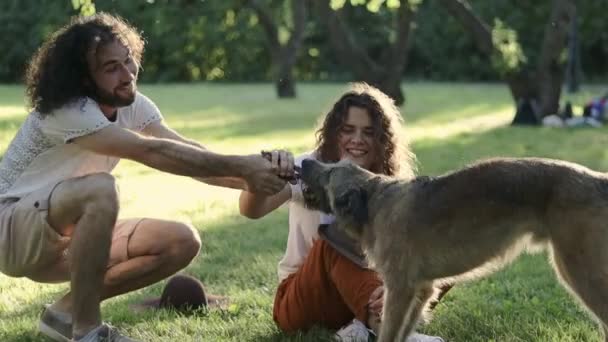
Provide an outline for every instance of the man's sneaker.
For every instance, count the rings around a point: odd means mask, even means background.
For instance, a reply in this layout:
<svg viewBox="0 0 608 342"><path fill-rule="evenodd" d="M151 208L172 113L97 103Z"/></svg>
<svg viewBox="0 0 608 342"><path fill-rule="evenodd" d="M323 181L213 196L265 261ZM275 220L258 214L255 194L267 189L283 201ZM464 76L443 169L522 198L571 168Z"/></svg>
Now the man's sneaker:
<svg viewBox="0 0 608 342"><path fill-rule="evenodd" d="M368 342L370 337L370 333L366 326L360 321L355 318L351 323L345 326L338 331L335 335L335 340L341 342Z"/></svg>
<svg viewBox="0 0 608 342"><path fill-rule="evenodd" d="M115 328L105 323L92 330L85 336L77 340L72 340L75 342L138 342L120 334Z"/></svg>
<svg viewBox="0 0 608 342"><path fill-rule="evenodd" d="M406 342L444 342L444 341L441 337L435 336L431 336L417 333L413 332L407 339Z"/></svg>
<svg viewBox="0 0 608 342"><path fill-rule="evenodd" d="M68 315L59 313L50 308L50 305L46 305L41 315L39 323L39 331L43 334L55 341L64 342L71 341L72 335L72 326L71 317Z"/></svg>

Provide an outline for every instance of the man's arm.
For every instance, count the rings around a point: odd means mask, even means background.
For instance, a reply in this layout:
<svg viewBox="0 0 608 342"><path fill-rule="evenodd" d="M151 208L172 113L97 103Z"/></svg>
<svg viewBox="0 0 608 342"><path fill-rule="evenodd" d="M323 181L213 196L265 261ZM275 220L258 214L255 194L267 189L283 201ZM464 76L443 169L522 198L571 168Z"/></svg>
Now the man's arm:
<svg viewBox="0 0 608 342"><path fill-rule="evenodd" d="M188 139L172 129L165 124L164 121L155 121L146 126L142 132L144 134L148 136L159 138L169 139L177 141L200 148L204 150L208 150L203 145L193 140ZM192 177L195 179L210 185L218 186L242 190L247 190L247 185L244 179L236 177Z"/></svg>
<svg viewBox="0 0 608 342"><path fill-rule="evenodd" d="M130 159L159 170L178 175L197 177L235 177L244 179L249 191L256 193L273 194L284 188L285 182L276 175L277 171L273 168L271 163L259 155L237 156L232 156L217 154L183 142L165 138L146 137L126 129L112 125L91 134L73 139L75 143L84 148L100 154Z"/></svg>
<svg viewBox="0 0 608 342"><path fill-rule="evenodd" d="M207 150L204 146L197 142L193 140L187 138L181 135L166 125L164 121L154 121L146 126L142 131L142 134L151 137L161 138L175 140L187 144L198 147L202 149Z"/></svg>
<svg viewBox="0 0 608 342"><path fill-rule="evenodd" d="M181 135L177 132L173 130L162 121L156 121L148 125L142 132L146 135L158 138L170 139L178 141L207 150L204 146L197 142L189 139ZM274 151L269 153L266 157L271 163L281 177L288 178L293 176L293 156L289 153L285 151ZM232 177L208 177L204 178L198 177L193 177L196 179L207 184L248 191L246 182L242 178Z"/></svg>

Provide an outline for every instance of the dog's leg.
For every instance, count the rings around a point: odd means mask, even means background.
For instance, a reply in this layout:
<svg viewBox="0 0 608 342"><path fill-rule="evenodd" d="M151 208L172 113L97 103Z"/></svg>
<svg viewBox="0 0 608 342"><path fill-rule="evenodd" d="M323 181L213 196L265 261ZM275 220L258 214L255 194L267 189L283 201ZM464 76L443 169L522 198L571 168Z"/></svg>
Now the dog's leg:
<svg viewBox="0 0 608 342"><path fill-rule="evenodd" d="M403 329L408 325L405 322L415 305L416 298L416 290L414 286L408 286L402 281L398 281L396 286L390 286L390 283L385 282L385 291L383 317L378 342L390 342L399 341L398 336L408 336L403 334Z"/></svg>
<svg viewBox="0 0 608 342"><path fill-rule="evenodd" d="M600 322L604 333L604 340L608 342L608 254L602 251L581 250L576 253L572 253L572 251L561 251L555 244L553 247L553 260L555 268L562 281L583 303L597 318ZM600 255L607 255L602 259Z"/></svg>
<svg viewBox="0 0 608 342"><path fill-rule="evenodd" d="M404 326L402 330L404 334L397 341L405 341L407 336L411 334L421 319L421 315L429 300L434 293L434 288L432 282L421 284L417 289L414 306L404 322Z"/></svg>

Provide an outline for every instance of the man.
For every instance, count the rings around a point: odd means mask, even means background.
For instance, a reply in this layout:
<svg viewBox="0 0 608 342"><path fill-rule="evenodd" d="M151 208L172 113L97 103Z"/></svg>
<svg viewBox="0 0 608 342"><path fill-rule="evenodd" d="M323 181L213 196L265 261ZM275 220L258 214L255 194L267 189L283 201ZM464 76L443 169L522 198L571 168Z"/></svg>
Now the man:
<svg viewBox="0 0 608 342"><path fill-rule="evenodd" d="M58 341L132 341L101 321L99 304L102 300L150 285L172 274L189 264L199 251L200 241L195 229L183 223L145 218L117 220L119 205L115 180L109 173L121 158L127 158L169 173L194 177L213 184L243 189L262 194L274 194L285 186L284 178L293 176L293 160L291 156L279 163L276 151L271 162L259 155L230 156L213 153L195 142L188 140L166 126L158 109L150 100L135 89L144 44L139 34L120 18L101 13L92 17L75 19L50 37L31 60L26 76L27 94L33 108L8 148L0 163L0 272L16 277L26 277L39 282L70 282L70 292L48 307L41 316L40 332Z"/></svg>

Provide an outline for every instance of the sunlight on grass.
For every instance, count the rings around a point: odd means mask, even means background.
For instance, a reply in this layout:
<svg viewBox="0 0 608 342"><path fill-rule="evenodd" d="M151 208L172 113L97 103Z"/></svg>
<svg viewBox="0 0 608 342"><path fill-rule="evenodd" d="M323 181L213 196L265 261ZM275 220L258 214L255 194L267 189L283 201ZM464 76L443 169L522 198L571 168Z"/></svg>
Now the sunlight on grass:
<svg viewBox="0 0 608 342"><path fill-rule="evenodd" d="M191 118L183 120L171 120L171 127L176 130L187 128L190 129L205 129L224 126L228 125L237 124L242 121L242 117L237 115L230 115L233 113L227 113L220 110L215 110L213 111L194 113L192 117L198 117L201 119L191 119Z"/></svg>
<svg viewBox="0 0 608 342"><path fill-rule="evenodd" d="M0 119L11 119L17 117L24 116L26 112L25 108L22 105L21 107L17 106L0 106Z"/></svg>
<svg viewBox="0 0 608 342"><path fill-rule="evenodd" d="M465 133L479 133L507 125L511 122L513 114L513 109L505 107L498 111L486 112L486 114L473 116L467 115L466 112L462 112L459 119L454 119L447 122L442 122L438 123L434 122L430 119L421 120L409 126L406 130L413 141L432 138L437 139L444 139L453 137Z"/></svg>

